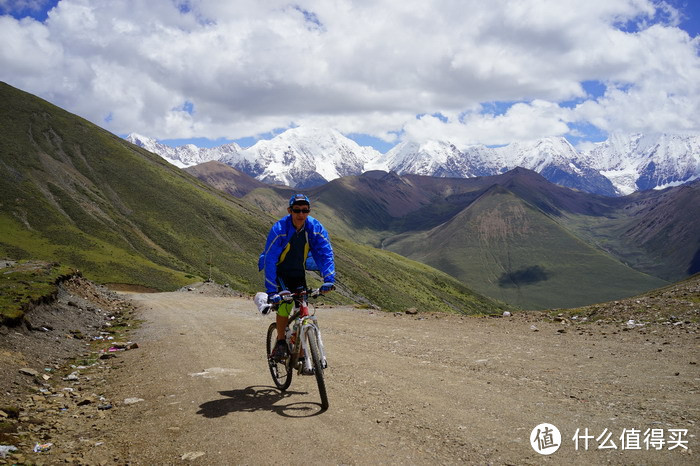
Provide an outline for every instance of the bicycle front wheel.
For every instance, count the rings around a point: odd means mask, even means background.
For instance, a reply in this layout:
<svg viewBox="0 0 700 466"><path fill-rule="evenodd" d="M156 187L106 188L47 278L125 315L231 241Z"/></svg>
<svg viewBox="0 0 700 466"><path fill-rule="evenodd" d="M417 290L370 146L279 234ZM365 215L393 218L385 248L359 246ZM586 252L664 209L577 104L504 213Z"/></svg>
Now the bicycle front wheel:
<svg viewBox="0 0 700 466"><path fill-rule="evenodd" d="M318 387L321 400L321 406L323 410L327 409L329 406L324 377L324 367L323 369L321 354L318 342L318 338L316 329L307 331L309 346L314 367L314 372Z"/></svg>
<svg viewBox="0 0 700 466"><path fill-rule="evenodd" d="M275 361L271 356L277 340L276 323L272 323L268 329L266 341L266 352L269 367L274 383L280 390L285 391L290 386L292 379L292 369L290 366L291 357L288 356L284 361Z"/></svg>

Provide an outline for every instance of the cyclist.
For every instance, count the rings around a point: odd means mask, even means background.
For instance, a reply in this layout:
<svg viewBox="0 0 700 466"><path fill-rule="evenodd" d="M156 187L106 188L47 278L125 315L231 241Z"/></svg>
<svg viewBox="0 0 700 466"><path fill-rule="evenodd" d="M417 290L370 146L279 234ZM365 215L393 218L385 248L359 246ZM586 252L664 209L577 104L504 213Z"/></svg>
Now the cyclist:
<svg viewBox="0 0 700 466"><path fill-rule="evenodd" d="M289 214L274 224L269 232L265 247L259 259L259 270L264 270L265 284L269 303L278 304L276 321L277 341L271 357L279 361L286 357L285 331L293 304L286 301L281 303L283 294L306 287L306 269L318 268L324 282L320 289L323 294L334 289L335 275L334 256L328 233L319 221L310 216L310 200L303 194L296 194L290 198L287 210Z"/></svg>

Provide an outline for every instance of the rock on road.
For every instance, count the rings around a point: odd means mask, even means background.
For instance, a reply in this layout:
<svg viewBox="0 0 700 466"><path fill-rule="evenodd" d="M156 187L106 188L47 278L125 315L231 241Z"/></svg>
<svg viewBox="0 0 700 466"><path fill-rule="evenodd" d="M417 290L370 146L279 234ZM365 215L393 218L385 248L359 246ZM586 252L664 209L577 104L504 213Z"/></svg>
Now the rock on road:
<svg viewBox="0 0 700 466"><path fill-rule="evenodd" d="M410 316L337 307L317 309L329 361L326 377L330 408L321 413L315 378L296 375L286 394L274 388L264 354L265 333L273 318L258 315L251 300L177 292L125 295L141 306L142 326L131 335L140 347L112 359L105 394L116 406L91 426L101 432L111 460L136 464L179 464L187 461L204 464L430 464L478 463L511 464L590 464L611 463L696 464L699 370L696 328L652 326L623 332L620 324L565 324L534 319L523 312L508 318L420 315ZM553 423L562 433L559 451L544 457L531 447L530 434L539 423ZM687 429L684 446L646 449L642 433L651 427L668 439L671 429ZM640 449L623 449L623 430L637 429ZM582 438L576 451L573 435L587 428L591 439L586 450ZM606 429L616 448L604 449ZM91 460L103 460L100 452L97 448ZM634 447L634 436L626 439L628 447Z"/></svg>

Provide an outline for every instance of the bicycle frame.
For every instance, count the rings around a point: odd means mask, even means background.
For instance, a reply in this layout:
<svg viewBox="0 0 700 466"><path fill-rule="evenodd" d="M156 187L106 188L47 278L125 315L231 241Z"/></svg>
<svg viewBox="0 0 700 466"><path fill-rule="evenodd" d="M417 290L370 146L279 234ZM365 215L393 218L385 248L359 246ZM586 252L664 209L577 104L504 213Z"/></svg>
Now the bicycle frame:
<svg viewBox="0 0 700 466"><path fill-rule="evenodd" d="M296 367L303 353L303 359L302 364L297 367L299 374L310 375L314 373L312 358L307 337L316 338L320 352L322 367L327 367L326 354L316 316L309 313L308 301L305 298L305 293L294 297L295 306L294 311L290 317L287 327L291 329L292 335L296 334L296 338L290 349L290 354L292 358L292 367ZM313 334L309 335L310 330Z"/></svg>

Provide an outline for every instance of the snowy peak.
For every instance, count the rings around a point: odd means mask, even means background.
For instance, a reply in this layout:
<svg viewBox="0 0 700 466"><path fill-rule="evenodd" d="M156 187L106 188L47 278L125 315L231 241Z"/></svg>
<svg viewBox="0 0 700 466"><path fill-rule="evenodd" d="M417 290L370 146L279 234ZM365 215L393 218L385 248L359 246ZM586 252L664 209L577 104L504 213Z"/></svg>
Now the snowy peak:
<svg viewBox="0 0 700 466"><path fill-rule="evenodd" d="M288 130L272 139L258 141L255 145L244 151L241 163L243 169L262 181L301 187L317 185L340 177L361 174L367 162L380 156L380 152L368 147L363 147L333 129L317 128L303 128L299 127Z"/></svg>
<svg viewBox="0 0 700 466"><path fill-rule="evenodd" d="M537 172L551 182L575 189L611 196L630 194L635 191L678 185L700 178L700 137L664 134L614 134L606 141L594 144L590 150L578 151L563 137L550 137L493 148L480 145L461 148L449 141L401 142L384 155L369 147L361 146L334 129L297 127L286 131L269 140L261 140L246 150L234 143L208 149L190 145L173 148L146 137L133 133L126 137L129 141L158 154L179 167L187 167L210 161L220 161L268 184L279 184L301 188L315 186L340 177L359 174L372 170L394 171L399 174L415 174L428 176L465 178L500 174L520 166Z"/></svg>
<svg viewBox="0 0 700 466"><path fill-rule="evenodd" d="M615 195L616 191L612 184L599 173L589 167L570 143L565 138L544 138L538 140L515 143L503 147L489 148L481 145L468 147L462 150L458 149L456 145L443 141L431 141L421 144L410 142L399 144L377 162L368 164L366 168L389 170L402 174L417 174L430 176L467 178L477 176L496 175L518 167L522 167L538 172L551 181L568 187L606 195Z"/></svg>
<svg viewBox="0 0 700 466"><path fill-rule="evenodd" d="M700 137L689 135L655 134L637 134L627 135L615 133L606 141L595 144L593 148L582 155L592 167L611 180L622 194L629 194L638 190L658 189L681 184L697 179L700 175Z"/></svg>
<svg viewBox="0 0 700 466"><path fill-rule="evenodd" d="M532 141L524 142L517 142L494 150L499 156L505 166L512 168L518 166L540 172L552 164L559 165L566 165L571 161L578 159L578 153L570 143L564 138L557 138L551 137Z"/></svg>
<svg viewBox="0 0 700 466"><path fill-rule="evenodd" d="M320 128L304 128L298 127L286 131L270 140L261 140L251 147L244 149L233 143L209 149L189 145L172 148L146 137L133 133L128 136L127 140L161 156L178 167L184 168L210 161L218 161L240 170L253 177L269 184L279 184L303 188L322 184L343 176L363 174L365 163L378 158L381 154L372 148L361 146L334 129Z"/></svg>
<svg viewBox="0 0 700 466"><path fill-rule="evenodd" d="M460 177L467 178L475 175L461 169L465 164L460 160L464 158L464 154L458 150L456 146L449 142L432 140L421 144L414 142L404 142L400 143L382 156L368 163L365 167L365 171L376 170L393 171L397 173L425 174L429 173L433 176L448 177Z"/></svg>
<svg viewBox="0 0 700 466"><path fill-rule="evenodd" d="M130 133L126 138L126 140L151 152L158 154L169 162L181 168L185 168L210 161L217 161L227 157L234 157L242 151L241 147L235 143L226 144L212 149L204 148L200 148L192 144L175 147L168 146L158 142L154 139L134 133Z"/></svg>
<svg viewBox="0 0 700 466"><path fill-rule="evenodd" d="M287 130L272 139L259 141L249 149L264 148L268 149L275 148L283 148L293 151L301 156L310 156L322 161L337 161L339 156L349 155L358 160L366 162L377 157L379 153L372 148L360 146L352 140L344 136L336 130L324 128L306 128L298 127Z"/></svg>

